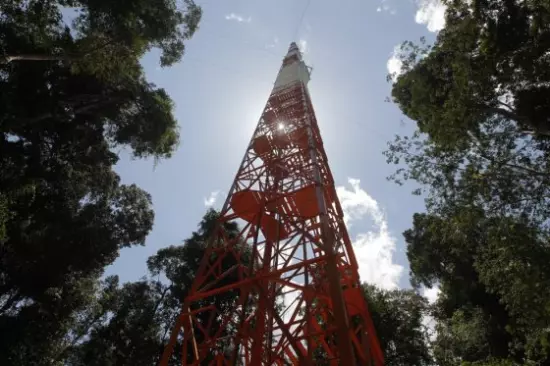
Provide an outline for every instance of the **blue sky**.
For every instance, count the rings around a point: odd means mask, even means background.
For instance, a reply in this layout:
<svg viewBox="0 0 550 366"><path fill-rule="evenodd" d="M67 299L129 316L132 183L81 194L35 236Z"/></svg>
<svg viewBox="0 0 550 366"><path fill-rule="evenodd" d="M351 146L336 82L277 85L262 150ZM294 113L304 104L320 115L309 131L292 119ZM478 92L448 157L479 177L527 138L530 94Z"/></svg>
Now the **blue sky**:
<svg viewBox="0 0 550 366"><path fill-rule="evenodd" d="M123 152L116 168L124 183L135 183L152 194L156 217L154 227L145 246L125 249L106 273L119 275L122 281L136 280L146 274L146 259L162 247L181 243L196 227L209 203L219 209L224 200L270 91L283 58L291 41L296 41L304 52L304 58L314 68L309 88L326 149L359 261L361 278L385 288L409 287L408 266L401 232L410 227L413 213L423 210L423 199L411 195L412 187L400 187L385 179L396 168L386 164L382 152L395 134L410 134L415 124L405 118L396 106L384 101L391 91L385 77L389 68L395 72L399 66L394 53L395 47L405 40L415 41L424 36L431 42L444 24L443 7L437 0L271 0L198 0L204 14L199 30L187 45L185 57L180 64L164 69L159 67L158 53L153 51L143 59L148 80L166 89L176 103L175 113L181 128L181 145L173 157L155 166L153 160L132 160Z"/></svg>

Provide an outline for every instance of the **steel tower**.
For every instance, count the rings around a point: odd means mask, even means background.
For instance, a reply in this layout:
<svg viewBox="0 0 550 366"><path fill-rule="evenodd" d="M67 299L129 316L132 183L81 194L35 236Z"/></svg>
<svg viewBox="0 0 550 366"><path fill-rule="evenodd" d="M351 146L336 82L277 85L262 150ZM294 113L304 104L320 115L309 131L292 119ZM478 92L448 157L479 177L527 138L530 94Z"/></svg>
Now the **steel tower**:
<svg viewBox="0 0 550 366"><path fill-rule="evenodd" d="M250 142L224 205L214 234L207 245L206 252L164 352L160 365L164 366L176 357L181 358L181 365L365 365L383 366L383 357L360 285L357 263L344 222L343 216L307 87L311 75L296 44L292 42L278 74L273 90ZM238 235L228 235L223 224L239 221L241 229Z"/></svg>

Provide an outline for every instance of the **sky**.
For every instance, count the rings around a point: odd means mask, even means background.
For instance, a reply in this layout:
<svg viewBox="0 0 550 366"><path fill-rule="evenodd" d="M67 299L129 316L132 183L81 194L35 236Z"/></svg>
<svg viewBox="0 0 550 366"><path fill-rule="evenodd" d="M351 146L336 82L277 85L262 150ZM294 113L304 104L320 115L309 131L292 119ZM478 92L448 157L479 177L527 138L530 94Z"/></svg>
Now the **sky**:
<svg viewBox="0 0 550 366"><path fill-rule="evenodd" d="M360 279L387 289L409 288L409 270L402 232L411 227L413 214L424 210L423 198L412 195L413 186L400 187L386 179L397 167L387 164L382 153L395 134L406 135L414 132L415 124L404 116L396 105L385 101L390 94L391 85L386 81L387 72L398 72L400 64L396 56L400 44L405 40L418 41L422 36L432 43L444 23L444 6L437 0L242 0L195 0L204 9L199 31L186 45L186 52L182 62L169 68L159 67L159 53L153 49L142 61L148 80L165 89L176 103L175 114L181 128L181 143L173 158L156 163L151 160L132 160L123 150L116 169L125 184L135 183L152 195L155 213L155 225L144 246L124 249L115 263L107 269L107 274L118 274L123 282L136 280L146 275L146 260L161 248L179 244L194 231L208 207L221 208L270 92L290 42L296 41L313 71L309 89L331 168L360 267ZM437 288L423 292L431 302L437 297Z"/></svg>

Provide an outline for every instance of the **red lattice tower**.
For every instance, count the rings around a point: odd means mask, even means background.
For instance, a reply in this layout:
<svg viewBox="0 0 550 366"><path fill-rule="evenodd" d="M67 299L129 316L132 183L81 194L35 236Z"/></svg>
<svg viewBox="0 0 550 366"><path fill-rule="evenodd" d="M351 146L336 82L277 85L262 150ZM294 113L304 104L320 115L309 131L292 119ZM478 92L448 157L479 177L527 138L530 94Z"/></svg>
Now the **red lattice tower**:
<svg viewBox="0 0 550 366"><path fill-rule="evenodd" d="M183 365L383 365L383 357L360 285L357 263L346 227L307 87L311 72L303 61L298 47L292 43L280 69L272 92L251 140L221 213L215 233L209 242L204 257L162 357L161 365L165 366L177 356ZM239 222L241 228L238 235L229 235L223 225L229 222Z"/></svg>

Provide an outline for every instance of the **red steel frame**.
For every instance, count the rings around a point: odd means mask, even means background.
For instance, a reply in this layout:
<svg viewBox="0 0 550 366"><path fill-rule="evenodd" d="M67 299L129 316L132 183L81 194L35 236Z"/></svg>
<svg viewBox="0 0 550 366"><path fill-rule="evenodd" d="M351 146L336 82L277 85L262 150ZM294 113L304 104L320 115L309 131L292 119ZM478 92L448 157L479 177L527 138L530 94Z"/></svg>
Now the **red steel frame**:
<svg viewBox="0 0 550 366"><path fill-rule="evenodd" d="M181 357L183 365L366 365L383 366L383 357L360 285L357 264L343 216L307 87L304 82L297 79L273 90L249 145L221 213L216 231L210 241L194 282L166 347L160 365L167 366L176 344L182 344ZM241 222L241 230L237 238L229 238L223 229L223 222ZM232 292L234 299L223 311L213 303L212 298ZM294 42L280 70L295 62L303 62ZM222 269L222 262L228 258L237 264L228 269ZM238 279L228 284L218 285L229 276ZM253 259L245 261L242 254L247 249ZM208 314L209 322L199 316ZM216 319L217 325L214 329L212 319Z"/></svg>

